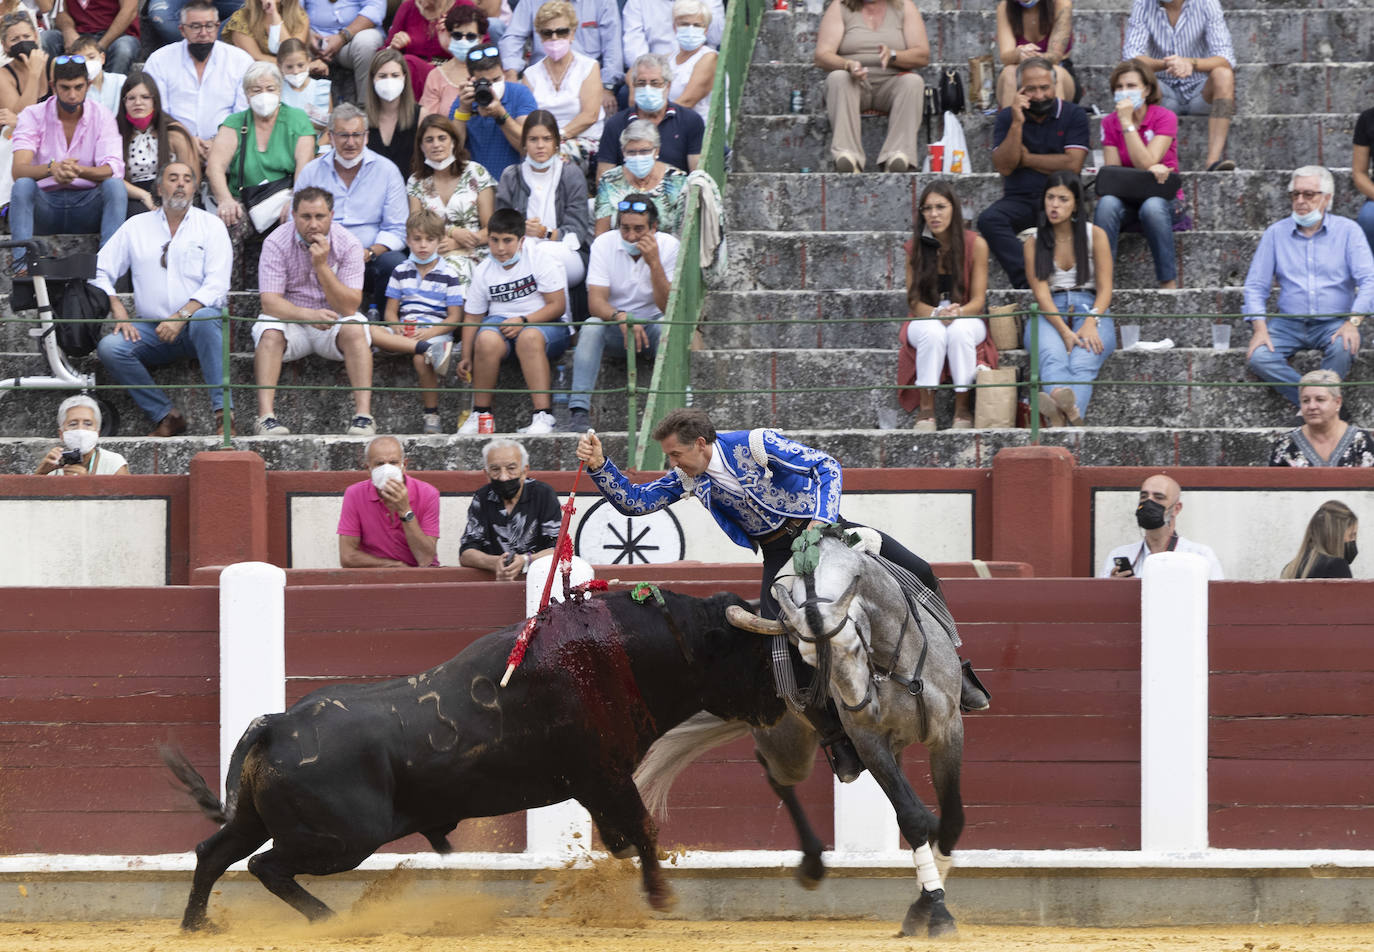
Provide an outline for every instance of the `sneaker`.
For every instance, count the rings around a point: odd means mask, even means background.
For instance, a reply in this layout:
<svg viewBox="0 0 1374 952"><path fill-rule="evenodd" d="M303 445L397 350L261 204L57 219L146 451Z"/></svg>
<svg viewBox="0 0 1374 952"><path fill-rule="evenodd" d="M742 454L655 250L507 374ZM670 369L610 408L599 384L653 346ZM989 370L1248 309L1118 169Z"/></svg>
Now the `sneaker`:
<svg viewBox="0 0 1374 952"><path fill-rule="evenodd" d="M1206 170L1207 172L1232 171L1236 170L1236 165L1234 161L1227 158L1223 158L1209 165Z"/></svg>
<svg viewBox="0 0 1374 952"><path fill-rule="evenodd" d="M859 163L853 156L847 155L841 155L834 160L835 171L839 173L851 174L860 172L861 170Z"/></svg>
<svg viewBox="0 0 1374 952"><path fill-rule="evenodd" d="M900 174L910 171L910 163L905 156L898 153L889 158L886 164L886 172Z"/></svg>
<svg viewBox="0 0 1374 952"><path fill-rule="evenodd" d="M426 435L431 435L443 433L440 418L438 412L425 412L423 415L423 422L422 433Z"/></svg>
<svg viewBox="0 0 1374 952"><path fill-rule="evenodd" d="M445 341L440 344L431 344L425 355L428 361L440 378L444 376L449 366L453 351L452 341Z"/></svg>
<svg viewBox="0 0 1374 952"><path fill-rule="evenodd" d="M584 433L591 428L591 423L589 410L580 408L570 408L568 419L557 427L558 432L579 433Z"/></svg>
<svg viewBox="0 0 1374 952"><path fill-rule="evenodd" d="M556 418L549 411L535 411L528 426L520 428L518 432L525 435L533 435L548 434L554 432L556 427Z"/></svg>
<svg viewBox="0 0 1374 952"><path fill-rule="evenodd" d="M360 414L353 417L346 430L346 434L352 436L373 436L376 432L375 422L372 416Z"/></svg>
<svg viewBox="0 0 1374 952"><path fill-rule="evenodd" d="M259 435L284 436L290 434L290 430L285 426L273 415L268 415L259 417L255 426L255 433Z"/></svg>
<svg viewBox="0 0 1374 952"><path fill-rule="evenodd" d="M470 412L465 420L457 431L457 435L476 435L483 432L494 432L494 416L489 413L482 413ZM482 425L484 417L487 424L485 429Z"/></svg>

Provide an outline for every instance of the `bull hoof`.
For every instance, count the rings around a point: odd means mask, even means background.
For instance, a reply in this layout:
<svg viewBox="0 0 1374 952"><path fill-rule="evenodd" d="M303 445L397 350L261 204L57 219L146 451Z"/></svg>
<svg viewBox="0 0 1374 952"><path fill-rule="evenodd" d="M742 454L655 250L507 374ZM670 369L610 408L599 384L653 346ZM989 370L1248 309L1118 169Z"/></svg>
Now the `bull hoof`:
<svg viewBox="0 0 1374 952"><path fill-rule="evenodd" d="M656 912L669 912L676 907L678 900L672 888L665 886L663 888L650 891L647 898L650 905Z"/></svg>
<svg viewBox="0 0 1374 952"><path fill-rule="evenodd" d="M807 890L815 890L827 874L827 868L819 855L813 856L804 856L795 873L798 883Z"/></svg>

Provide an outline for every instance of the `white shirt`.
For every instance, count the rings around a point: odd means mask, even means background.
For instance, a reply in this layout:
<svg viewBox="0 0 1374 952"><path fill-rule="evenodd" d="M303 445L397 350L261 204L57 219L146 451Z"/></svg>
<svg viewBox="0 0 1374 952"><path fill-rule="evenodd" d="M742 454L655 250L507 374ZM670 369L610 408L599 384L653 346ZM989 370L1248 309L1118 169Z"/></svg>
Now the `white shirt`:
<svg viewBox="0 0 1374 952"><path fill-rule="evenodd" d="M609 288L609 302L614 310L627 312L641 319L659 319L663 314L654 301L651 272L643 257L633 257L624 249L619 231L611 230L596 237L591 247L586 284ZM680 241L671 235L660 231L656 235L660 259L665 275L672 279Z"/></svg>
<svg viewBox="0 0 1374 952"><path fill-rule="evenodd" d="M724 459L726 451L718 439L713 446L713 451L705 473L711 480L714 486L727 490L738 496L744 496L745 494L737 477L724 463Z"/></svg>
<svg viewBox="0 0 1374 952"><path fill-rule="evenodd" d="M232 248L226 225L216 216L195 207L188 208L175 236L171 235L164 210L160 209L137 215L125 222L98 252L97 275L90 283L108 294L115 294L115 284L126 271L132 270L134 301L137 319L147 321L163 321L193 298L206 307L222 307L227 300L232 264ZM167 246L167 267L162 266L163 246Z"/></svg>
<svg viewBox="0 0 1374 952"><path fill-rule="evenodd" d="M195 61L189 53L188 40L161 47L148 56L143 71L155 80L159 88L163 109L199 139L213 139L223 121L229 114L248 108L242 85L244 73L254 61L251 55L236 46L217 41L205 63L203 78L197 78Z"/></svg>
<svg viewBox="0 0 1374 952"><path fill-rule="evenodd" d="M1143 578L1150 556L1159 553L1151 553L1143 538L1139 542L1128 543L1114 548L1106 557L1099 573L1099 578L1110 578L1115 567L1114 561L1118 556L1130 559L1135 577ZM1208 561L1210 580L1224 580L1222 566L1211 548L1205 545L1193 542L1179 535L1174 551L1200 555Z"/></svg>
<svg viewBox="0 0 1374 952"><path fill-rule="evenodd" d="M473 272L464 307L466 313L500 317L528 316L546 305L545 294L566 290L566 270L554 254L540 251L536 242L525 240L520 247L521 259L508 269L490 255ZM567 321L571 318L565 308L560 320Z"/></svg>
<svg viewBox="0 0 1374 952"><path fill-rule="evenodd" d="M672 12L673 0L627 0L622 9L625 64L627 72L631 70L637 57L649 52L673 57L679 51ZM719 49L726 15L722 0L706 0L711 16L706 36L706 45ZM675 63L673 69L676 74L677 68Z"/></svg>
<svg viewBox="0 0 1374 952"><path fill-rule="evenodd" d="M563 76L561 86L556 88L548 70L549 61L546 57L525 70L524 77L535 97L537 105L553 114L561 130L581 112L581 88L588 74L599 71L599 66L595 60L573 50L569 55L574 59ZM603 130L604 110L599 109L596 121L577 136L599 141Z"/></svg>
<svg viewBox="0 0 1374 952"><path fill-rule="evenodd" d="M97 91L93 86L88 88L88 98L98 102L117 117L122 113L121 94L122 88L127 78L125 74L104 72L101 88Z"/></svg>

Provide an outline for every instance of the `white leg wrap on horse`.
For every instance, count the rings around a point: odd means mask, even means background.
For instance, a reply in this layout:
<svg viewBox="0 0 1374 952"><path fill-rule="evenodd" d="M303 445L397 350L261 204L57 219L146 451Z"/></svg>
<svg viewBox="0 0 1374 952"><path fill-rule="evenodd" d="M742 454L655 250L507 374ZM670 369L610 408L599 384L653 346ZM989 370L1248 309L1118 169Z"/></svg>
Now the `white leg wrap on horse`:
<svg viewBox="0 0 1374 952"><path fill-rule="evenodd" d="M929 843L923 843L918 847L913 849L913 859L917 870L918 880L922 890L932 891L942 889L942 879Z"/></svg>

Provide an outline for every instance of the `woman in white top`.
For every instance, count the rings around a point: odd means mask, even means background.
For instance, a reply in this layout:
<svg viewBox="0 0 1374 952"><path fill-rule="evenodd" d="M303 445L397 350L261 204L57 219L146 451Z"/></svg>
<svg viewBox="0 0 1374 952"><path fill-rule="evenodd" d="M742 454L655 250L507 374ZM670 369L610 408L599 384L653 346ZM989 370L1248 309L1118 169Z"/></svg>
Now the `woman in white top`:
<svg viewBox="0 0 1374 952"><path fill-rule="evenodd" d="M102 417L98 404L90 396L76 395L66 399L59 406L57 416L62 445L55 446L46 453L35 471L36 475L129 475L126 459L117 453L97 448ZM80 455L80 461L63 464L63 456L68 453Z"/></svg>
<svg viewBox="0 0 1374 952"><path fill-rule="evenodd" d="M550 0L537 9L534 19L534 34L545 56L523 72L523 81L532 91L539 108L553 114L562 132L561 153L572 161L585 165L597 151L603 127L602 90L599 65L596 60L572 50L572 39L579 25L574 6L565 0Z"/></svg>
<svg viewBox="0 0 1374 952"><path fill-rule="evenodd" d="M1039 411L1049 426L1082 425L1095 380L1104 362L1117 345L1114 325L1108 313L1112 292L1113 263L1109 240L1102 230L1091 224L1079 176L1063 169L1049 175L1043 199L1043 211L1037 235L1024 244L1027 277L1039 311L1038 322L1039 376L1045 383L1037 399ZM1032 321L1026 322L1025 345L1030 350Z"/></svg>
<svg viewBox="0 0 1374 952"><path fill-rule="evenodd" d="M428 115L420 121L416 134L415 154L406 186L410 213L428 207L446 220L446 232L437 249L455 269L465 285L470 281L474 269L488 254L486 225L493 210L496 183L484 167L472 160L463 145L463 135L450 119L437 115Z"/></svg>
<svg viewBox="0 0 1374 952"><path fill-rule="evenodd" d="M668 95L668 101L694 109L704 120L708 115L718 53L706 45L706 34L712 20L710 9L702 0L676 0L672 9L678 50L673 60L673 76Z"/></svg>

